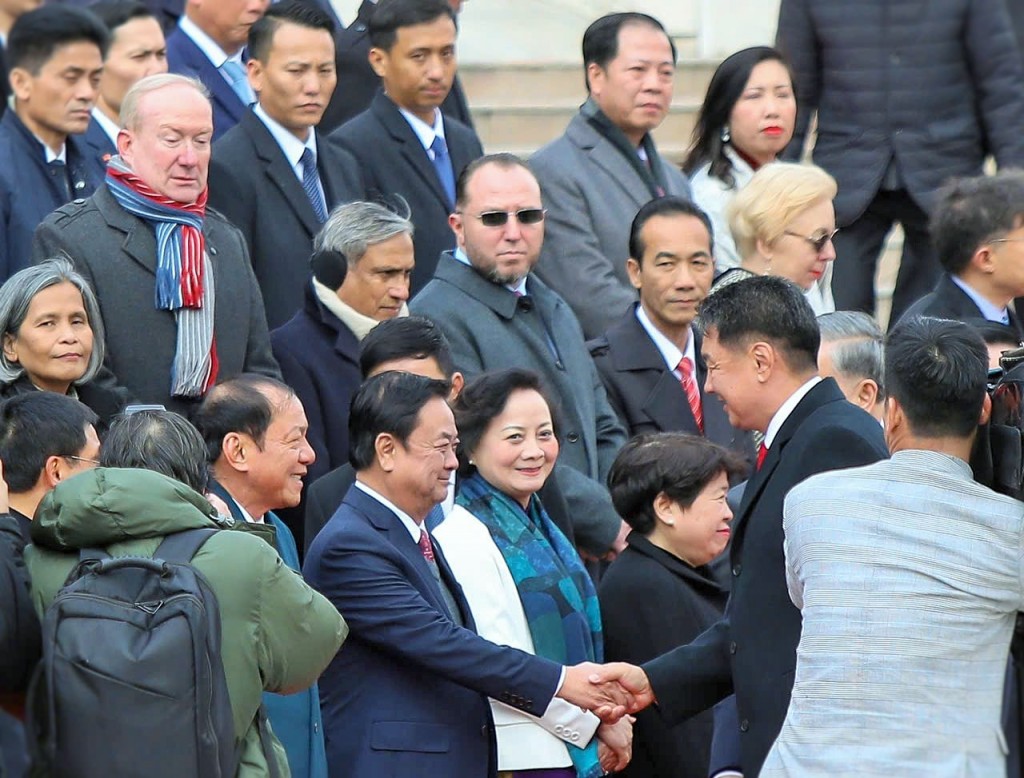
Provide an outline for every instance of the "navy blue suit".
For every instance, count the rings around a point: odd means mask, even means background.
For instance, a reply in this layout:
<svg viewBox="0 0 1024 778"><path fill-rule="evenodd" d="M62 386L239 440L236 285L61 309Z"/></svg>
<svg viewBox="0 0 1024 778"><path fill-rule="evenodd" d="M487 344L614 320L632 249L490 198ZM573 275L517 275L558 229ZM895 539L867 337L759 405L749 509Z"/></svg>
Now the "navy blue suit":
<svg viewBox="0 0 1024 778"><path fill-rule="evenodd" d="M32 264L32 242L35 229L50 213L68 202L68 197L46 162L43 146L17 116L14 110L7 110L0 119L0 185L0 283L7 280L12 274ZM96 179L85 163L84 155L74 135L66 139L67 172L73 198L84 198L90 196L101 181Z"/></svg>
<svg viewBox="0 0 1024 778"><path fill-rule="evenodd" d="M539 716L543 714L558 685L560 667L555 663L486 641L472 632L473 620L462 591L435 543L439 571L459 606L466 628L460 628L449 618L439 588L417 544L395 514L356 485L350 489L340 508L311 546L303 570L306 580L335 604L350 628L349 637L321 678L320 687L329 772L331 777L368 776L375 778L472 778L496 775L496 749L488 696Z"/></svg>
<svg viewBox="0 0 1024 778"><path fill-rule="evenodd" d="M237 124L248 109L219 70L212 63L190 37L183 32L179 26L167 36L166 43L168 68L170 72L196 78L204 84L210 92L213 109L214 141Z"/></svg>
<svg viewBox="0 0 1024 778"><path fill-rule="evenodd" d="M92 118L85 133L81 138L84 160L97 184L105 179L107 164L112 156L117 154L116 146L96 119Z"/></svg>

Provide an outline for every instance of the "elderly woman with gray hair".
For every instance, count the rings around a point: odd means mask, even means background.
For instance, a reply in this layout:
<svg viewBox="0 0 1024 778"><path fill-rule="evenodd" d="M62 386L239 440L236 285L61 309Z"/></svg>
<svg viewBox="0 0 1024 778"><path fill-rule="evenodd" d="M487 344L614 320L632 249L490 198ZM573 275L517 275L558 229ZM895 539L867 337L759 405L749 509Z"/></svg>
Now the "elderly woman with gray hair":
<svg viewBox="0 0 1024 778"><path fill-rule="evenodd" d="M50 391L75 397L89 407L99 416L102 428L124 408L128 398L119 392L97 384L94 380L102 367L104 355L104 331L95 295L88 284L67 259L55 258L24 269L10 277L0 288L0 332L3 338L0 359L0 397L6 398L28 391Z"/></svg>

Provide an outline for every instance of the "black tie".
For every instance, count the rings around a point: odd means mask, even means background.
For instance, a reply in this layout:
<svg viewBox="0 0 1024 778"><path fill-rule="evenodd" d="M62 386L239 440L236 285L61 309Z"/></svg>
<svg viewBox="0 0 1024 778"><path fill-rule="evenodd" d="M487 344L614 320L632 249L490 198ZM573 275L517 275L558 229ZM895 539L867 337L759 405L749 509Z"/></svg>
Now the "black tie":
<svg viewBox="0 0 1024 778"><path fill-rule="evenodd" d="M70 202L72 198L72 191L67 166L63 160L55 159L48 163L49 172L55 182L56 186L62 197L64 203Z"/></svg>

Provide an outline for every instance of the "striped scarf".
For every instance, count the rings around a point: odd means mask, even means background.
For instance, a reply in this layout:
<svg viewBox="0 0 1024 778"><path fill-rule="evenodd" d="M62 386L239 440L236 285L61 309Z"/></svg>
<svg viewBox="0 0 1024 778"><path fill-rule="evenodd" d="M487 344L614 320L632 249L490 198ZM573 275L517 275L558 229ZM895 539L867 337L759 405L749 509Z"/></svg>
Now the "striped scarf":
<svg viewBox="0 0 1024 778"><path fill-rule="evenodd" d="M213 279L203 231L207 191L203 192L194 204L182 204L156 191L131 171L118 155L108 163L106 183L115 200L126 210L154 227L157 245L157 263L155 293L155 308L174 312L177 328L177 340L171 379L171 396L193 398L202 396L217 380L218 364L214 331L214 296Z"/></svg>
<svg viewBox="0 0 1024 778"><path fill-rule="evenodd" d="M507 565L515 583L533 640L536 655L567 666L586 661L603 663L603 643L601 617L595 588L576 551L566 537L549 518L536 495L531 497L528 513L516 502L489 484L478 472L460 483L456 502L485 525ZM578 778L596 778L601 775L596 738L588 744L566 744Z"/></svg>

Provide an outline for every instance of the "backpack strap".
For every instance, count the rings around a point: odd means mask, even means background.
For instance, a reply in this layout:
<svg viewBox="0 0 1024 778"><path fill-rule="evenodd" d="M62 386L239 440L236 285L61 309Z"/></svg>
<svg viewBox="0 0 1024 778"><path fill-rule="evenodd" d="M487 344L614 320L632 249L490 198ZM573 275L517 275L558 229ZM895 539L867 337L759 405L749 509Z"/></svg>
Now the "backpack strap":
<svg viewBox="0 0 1024 778"><path fill-rule="evenodd" d="M271 733L268 717L266 711L265 705L261 702L257 715L258 729L261 746L268 767L268 771L270 778L280 778L280 772L277 760L276 752L273 746L273 737Z"/></svg>
<svg viewBox="0 0 1024 778"><path fill-rule="evenodd" d="M195 528L167 535L153 554L153 558L171 562L188 563L209 538L221 530L214 528Z"/></svg>

